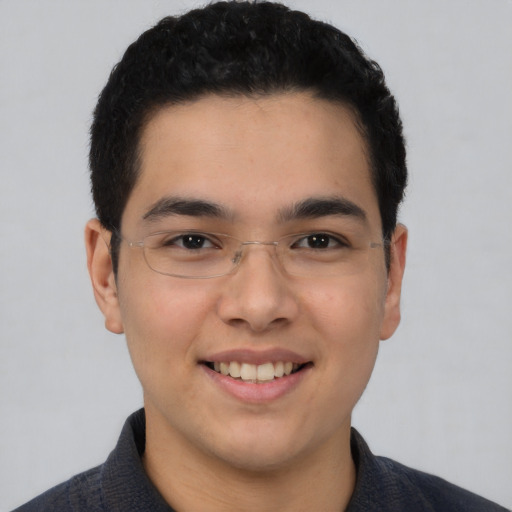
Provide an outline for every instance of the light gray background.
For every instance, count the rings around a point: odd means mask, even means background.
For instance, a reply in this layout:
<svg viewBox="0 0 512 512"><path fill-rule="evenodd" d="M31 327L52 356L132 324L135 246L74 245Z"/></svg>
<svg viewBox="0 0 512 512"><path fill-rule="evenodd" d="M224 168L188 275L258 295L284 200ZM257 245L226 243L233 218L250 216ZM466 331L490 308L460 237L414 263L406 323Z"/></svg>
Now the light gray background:
<svg viewBox="0 0 512 512"><path fill-rule="evenodd" d="M506 0L473 1L291 0L287 3L333 23L357 38L365 50L381 64L399 101L407 135L411 177L408 198L400 219L410 227L410 247L403 300L403 323L394 338L383 343L373 378L353 417L375 452L436 474L512 508L512 191L512 1ZM102 462L113 446L126 416L141 405L141 393L122 339L106 332L88 284L82 238L83 224L93 215L87 175L88 128L94 103L114 63L133 39L163 16L201 3L188 1L126 0L0 0L0 337L0 510L7 510L80 471Z"/></svg>

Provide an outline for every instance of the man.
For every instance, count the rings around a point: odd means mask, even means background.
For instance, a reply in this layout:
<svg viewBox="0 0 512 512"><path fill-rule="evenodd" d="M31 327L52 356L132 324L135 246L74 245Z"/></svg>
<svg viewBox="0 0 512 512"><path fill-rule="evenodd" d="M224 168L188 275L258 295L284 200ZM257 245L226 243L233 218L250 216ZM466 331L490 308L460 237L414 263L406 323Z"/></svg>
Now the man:
<svg viewBox="0 0 512 512"><path fill-rule="evenodd" d="M131 45L113 72L96 106L92 130L90 159L93 194L98 217L86 225L88 265L95 296L110 331L125 334L132 360L144 392L144 409L128 419L117 446L104 465L79 475L42 495L18 510L120 510L124 511L251 510L505 510L441 480L373 456L359 434L351 428L351 412L369 380L380 341L391 336L399 323L401 282L404 273L407 232L396 220L406 181L405 149L397 108L378 65L367 59L345 33L274 3L217 3L176 18L166 18Z"/></svg>

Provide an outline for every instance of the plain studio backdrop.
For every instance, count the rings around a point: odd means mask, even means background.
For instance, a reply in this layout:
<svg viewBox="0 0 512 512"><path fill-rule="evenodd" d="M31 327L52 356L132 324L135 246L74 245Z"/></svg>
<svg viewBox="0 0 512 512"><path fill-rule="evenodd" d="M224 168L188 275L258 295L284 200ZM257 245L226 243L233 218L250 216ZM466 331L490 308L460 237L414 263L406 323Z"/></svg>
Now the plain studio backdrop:
<svg viewBox="0 0 512 512"><path fill-rule="evenodd" d="M395 336L382 344L374 375L354 414L353 422L366 438L374 452L442 477L512 508L512 153L512 2L508 0L473 1L289 0L288 4L334 24L357 39L368 54L380 63L399 103L407 137L410 186L400 218L410 228L410 242L403 297L403 321ZM103 462L116 441L126 416L143 404L141 390L130 363L123 337L107 333L90 289L83 246L83 225L93 214L87 170L88 130L95 101L111 70L129 43L165 15L183 12L201 2L142 0L0 0L0 275L0 408L0 510L8 510L76 473Z"/></svg>

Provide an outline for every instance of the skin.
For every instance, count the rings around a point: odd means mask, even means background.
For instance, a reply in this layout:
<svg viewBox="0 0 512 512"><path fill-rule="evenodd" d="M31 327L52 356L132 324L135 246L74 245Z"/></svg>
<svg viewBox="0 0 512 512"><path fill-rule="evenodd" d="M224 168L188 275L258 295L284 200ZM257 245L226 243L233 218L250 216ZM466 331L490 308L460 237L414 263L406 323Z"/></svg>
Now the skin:
<svg viewBox="0 0 512 512"><path fill-rule="evenodd" d="M272 247L250 246L235 273L211 279L183 279L157 274L147 266L141 249L121 244L117 279L113 274L107 244L110 234L94 219L86 227L88 264L95 295L109 331L125 333L134 366L143 387L147 422L147 438L144 462L148 474L165 499L178 510L344 510L355 485L355 470L349 447L351 412L369 380L377 355L379 340L391 337L400 320L399 302L405 259L407 233L403 225L396 228L391 249L391 266L387 272L382 246L371 251L366 265L356 274L324 278L288 276L277 262ZM212 202L229 211L223 218L171 216L187 227L227 233L243 240L271 241L290 233L332 224L336 218L282 220L278 212L310 197L344 197L363 209L366 218L353 223L374 242L382 239L380 216L375 192L371 183L365 144L348 109L301 92L258 98L208 96L191 103L163 108L148 123L141 139L142 159L141 173L122 217L122 235L133 242L165 226L171 218L144 219L144 215L164 196L178 196ZM288 349L312 363L298 383L277 399L251 402L229 395L200 363L214 354L237 348L253 355L265 350Z"/></svg>

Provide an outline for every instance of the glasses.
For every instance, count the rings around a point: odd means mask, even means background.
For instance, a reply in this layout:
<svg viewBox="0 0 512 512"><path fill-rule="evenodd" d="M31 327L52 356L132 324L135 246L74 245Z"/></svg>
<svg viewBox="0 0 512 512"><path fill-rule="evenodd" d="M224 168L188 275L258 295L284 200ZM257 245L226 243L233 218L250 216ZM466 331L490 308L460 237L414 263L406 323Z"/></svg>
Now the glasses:
<svg viewBox="0 0 512 512"><path fill-rule="evenodd" d="M121 237L129 246L142 248L146 263L154 271L161 274L180 278L203 279L219 277L233 273L238 267L243 259L245 251L251 246L269 247L274 249L278 260L286 273L297 276L316 277L341 276L359 273L367 267L373 249L383 247L385 242L374 243L364 237L358 237L357 241L349 240L342 235L329 232L316 232L292 234L283 237L276 241L243 241L226 234L197 232L199 231L165 231L149 234L142 241L132 242Z"/></svg>

